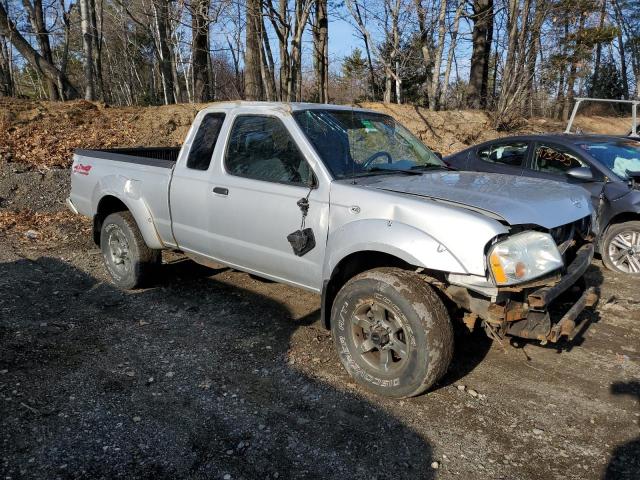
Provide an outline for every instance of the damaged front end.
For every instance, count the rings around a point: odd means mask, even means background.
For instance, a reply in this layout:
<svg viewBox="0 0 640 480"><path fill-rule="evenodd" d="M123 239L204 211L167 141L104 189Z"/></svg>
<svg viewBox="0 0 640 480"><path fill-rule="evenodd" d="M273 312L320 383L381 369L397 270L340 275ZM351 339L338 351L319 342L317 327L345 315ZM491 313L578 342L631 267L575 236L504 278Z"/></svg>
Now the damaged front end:
<svg viewBox="0 0 640 480"><path fill-rule="evenodd" d="M584 219L578 222L560 227L549 232L556 245L564 266L551 273L529 281L508 285L491 285L489 274L486 282L463 275L449 275L446 283L437 286L457 305L468 312L464 318L465 324L472 330L479 318L490 335L500 338L508 336L539 340L543 343L559 341L563 337L573 339L582 326L577 324L577 318L585 308L594 306L598 299L598 293L595 287L586 287L583 276L591 263L594 253L593 236L590 224Z"/></svg>

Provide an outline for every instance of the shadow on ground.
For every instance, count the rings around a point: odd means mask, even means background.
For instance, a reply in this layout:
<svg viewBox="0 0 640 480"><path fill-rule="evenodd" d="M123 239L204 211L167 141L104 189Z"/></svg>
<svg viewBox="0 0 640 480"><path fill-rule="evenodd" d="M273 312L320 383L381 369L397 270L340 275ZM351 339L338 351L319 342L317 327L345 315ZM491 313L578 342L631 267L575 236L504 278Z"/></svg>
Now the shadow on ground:
<svg viewBox="0 0 640 480"><path fill-rule="evenodd" d="M613 452L611 458L604 475L604 480L635 480L640 479L640 434L638 437L625 444L618 446ZM615 395L626 395L631 396L639 402L638 406L640 407L640 381L631 381L614 383L611 387L611 393Z"/></svg>
<svg viewBox="0 0 640 480"><path fill-rule="evenodd" d="M206 270L190 262L179 262L166 268L160 287L136 292L123 292L99 281L59 259L43 258L0 264L0 470L2 476L48 478L58 477L221 478L228 473L233 478L433 478L432 451L426 440L381 408L348 391L340 391L301 372L287 358L292 335L300 327L317 321L318 311L296 320L285 306L266 297L218 280L221 271Z"/></svg>

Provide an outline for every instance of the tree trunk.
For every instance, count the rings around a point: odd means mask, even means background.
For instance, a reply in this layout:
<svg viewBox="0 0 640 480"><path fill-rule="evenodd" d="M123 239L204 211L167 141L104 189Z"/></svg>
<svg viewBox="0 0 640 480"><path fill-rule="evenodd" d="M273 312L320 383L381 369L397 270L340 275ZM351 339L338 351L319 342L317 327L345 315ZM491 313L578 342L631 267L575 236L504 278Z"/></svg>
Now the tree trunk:
<svg viewBox="0 0 640 480"><path fill-rule="evenodd" d="M33 0L33 5L27 0L23 0L23 4L28 13L29 18L33 32L36 36L42 57L50 63L54 64L49 38L49 33L46 27L46 22L44 17L42 0ZM59 97L56 84L52 79L45 77L46 88L48 93L49 100L59 100Z"/></svg>
<svg viewBox="0 0 640 480"><path fill-rule="evenodd" d="M15 90L12 72L12 61L6 39L4 36L0 36L0 96L12 96L15 94Z"/></svg>
<svg viewBox="0 0 640 480"><path fill-rule="evenodd" d="M571 58L571 60L568 77L567 78L567 94L564 99L562 114L562 120L567 121L572 107L575 94L574 91L575 81L577 76L578 58L575 51ZM578 29L578 32L582 32L584 28L585 18L585 14L580 14ZM577 42L576 47L576 51L581 47Z"/></svg>
<svg viewBox="0 0 640 480"><path fill-rule="evenodd" d="M53 80L56 84L60 98L61 100L77 98L78 94L75 88L69 81L67 77L52 63L43 58L18 31L14 23L10 21L1 1L0 3L0 35L10 38L12 43L16 49L32 66L37 71L41 72L47 78Z"/></svg>
<svg viewBox="0 0 640 480"><path fill-rule="evenodd" d="M426 13L421 0L414 0L417 16L418 24L418 28L420 36L420 45L423 62L425 69L425 85L427 85L425 93L427 105L431 105L431 98L429 98L429 86L431 85L433 72L433 59L431 29L427 29Z"/></svg>
<svg viewBox="0 0 640 480"><path fill-rule="evenodd" d="M262 44L260 35L261 9L261 0L247 0L246 5L246 36L244 90L246 100L262 100L261 59L261 53Z"/></svg>
<svg viewBox="0 0 640 480"><path fill-rule="evenodd" d="M455 13L451 34L451 36L443 82L440 94L439 101L440 106L445 105L446 97L446 93L448 88L449 82L453 59L457 42L457 38L459 27L459 20L465 5L465 0L459 0L458 6Z"/></svg>
<svg viewBox="0 0 640 480"><path fill-rule="evenodd" d="M209 54L208 15L209 7L209 0L193 0L192 5L192 63L193 101L197 103L206 103L210 98L211 93L210 89L208 70L209 62L208 60Z"/></svg>
<svg viewBox="0 0 640 480"><path fill-rule="evenodd" d="M473 15L474 23L472 35L472 39L473 47L471 61L469 81L467 92L467 103L470 108L482 108L486 106L486 97L488 77L488 57L487 55L491 48L491 40L489 36L489 31L493 26L493 0L474 0L473 9Z"/></svg>
<svg viewBox="0 0 640 480"><path fill-rule="evenodd" d="M95 73L93 65L93 46L91 24L90 0L80 0L81 26L84 60L84 72L86 84L84 98L91 101L96 100L95 87Z"/></svg>
<svg viewBox="0 0 640 480"><path fill-rule="evenodd" d="M105 93L102 64L102 9L103 7L102 0L100 0L100 14L98 18L95 4L95 0L89 0L90 4L91 37L93 44L92 48L93 52L94 69L96 82L99 94L98 97L103 100L107 100ZM99 23L101 27L97 27Z"/></svg>
<svg viewBox="0 0 640 480"><path fill-rule="evenodd" d="M172 70L171 54L168 39L169 33L168 22L169 24L168 5L167 0L154 0L152 5L155 23L155 36L157 39L157 45L156 50L159 63L159 67L163 92L163 100L165 105L175 103L174 88L174 76Z"/></svg>
<svg viewBox="0 0 640 480"><path fill-rule="evenodd" d="M438 21L438 42L435 51L434 65L431 86L429 96L429 109L435 111L438 107L438 102L440 95L440 73L444 47L447 0L441 0Z"/></svg>
<svg viewBox="0 0 640 480"><path fill-rule="evenodd" d="M622 29L618 29L617 38L618 47L621 63L621 70L623 85L623 98L628 99L629 97L629 82L627 68L626 52L625 49L622 32ZM615 17L618 23L622 25L621 13L617 1L613 0L613 4L615 12Z"/></svg>
<svg viewBox="0 0 640 480"><path fill-rule="evenodd" d="M314 55L316 74L316 85L319 103L328 103L328 28L327 5L327 0L317 0L315 3L316 7L315 16L315 23L313 31L314 35Z"/></svg>
<svg viewBox="0 0 640 480"><path fill-rule="evenodd" d="M264 33L263 37L264 51L270 75L268 79L269 87L272 93L274 100L279 100L278 91L275 80L275 64L271 47L268 35ZM265 31L265 27L263 23L263 32Z"/></svg>
<svg viewBox="0 0 640 480"><path fill-rule="evenodd" d="M599 79L599 73L601 64L602 50L602 42L598 41L596 45L596 50L595 55L593 76L591 85L594 86L598 83ZM606 16L606 10L607 0L601 0L602 4L601 5L599 23L598 25L599 29L602 29L604 25ZM592 91L588 93L591 95Z"/></svg>

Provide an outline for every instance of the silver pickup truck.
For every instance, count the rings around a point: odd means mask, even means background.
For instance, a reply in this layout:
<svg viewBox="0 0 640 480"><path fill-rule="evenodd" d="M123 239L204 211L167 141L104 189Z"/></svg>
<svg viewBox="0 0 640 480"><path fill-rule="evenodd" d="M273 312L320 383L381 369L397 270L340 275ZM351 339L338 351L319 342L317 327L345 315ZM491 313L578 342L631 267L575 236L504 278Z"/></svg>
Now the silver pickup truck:
<svg viewBox="0 0 640 480"><path fill-rule="evenodd" d="M553 182L505 175L453 171L391 116L366 110L325 105L235 102L214 104L199 112L182 148L149 148L75 151L69 209L93 219L93 238L103 251L105 264L115 284L128 290L150 281L161 262L161 249L179 250L201 264L221 263L262 277L316 292L322 296L322 320L331 331L342 364L359 383L382 395L399 398L421 394L445 373L453 356L453 333L449 311L466 311L456 316L470 329L481 326L493 339L514 336L550 342L574 335L578 313L596 301L594 289L586 289L581 279L593 256L591 203L581 188ZM576 285L581 289L567 308L558 313L555 300Z"/></svg>

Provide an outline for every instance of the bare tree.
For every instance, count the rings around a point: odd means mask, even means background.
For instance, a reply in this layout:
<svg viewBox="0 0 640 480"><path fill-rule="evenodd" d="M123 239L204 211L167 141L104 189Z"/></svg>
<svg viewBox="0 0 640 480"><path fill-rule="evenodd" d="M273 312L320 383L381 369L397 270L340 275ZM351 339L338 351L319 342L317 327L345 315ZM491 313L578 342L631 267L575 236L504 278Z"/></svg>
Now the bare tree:
<svg viewBox="0 0 640 480"><path fill-rule="evenodd" d="M316 0L315 5L315 13L313 33L314 35L314 60L316 76L316 86L318 93L318 103L328 103L329 99L328 87L329 79L328 33L327 0Z"/></svg>
<svg viewBox="0 0 640 480"><path fill-rule="evenodd" d="M95 85L95 72L93 62L93 44L91 22L91 18L92 14L91 9L92 4L90 0L79 0L81 19L81 26L84 60L85 90L84 98L87 100L96 100Z"/></svg>
<svg viewBox="0 0 640 480"><path fill-rule="evenodd" d="M13 44L16 49L32 66L37 72L41 72L44 77L53 81L58 89L59 98L63 100L76 98L78 94L74 86L70 83L68 79L53 63L48 61L38 53L17 29L14 23L10 20L4 7L0 1L0 35L8 39Z"/></svg>
<svg viewBox="0 0 640 480"><path fill-rule="evenodd" d="M246 0L246 42L244 62L245 64L245 83L244 92L246 100L262 100L263 96L262 79L262 26L261 0Z"/></svg>
<svg viewBox="0 0 640 480"><path fill-rule="evenodd" d="M192 21L191 25L192 35L192 65L193 87L193 102L207 102L211 95L208 70L209 68L209 21L208 17L209 11L209 0L192 0L191 5L191 13Z"/></svg>
<svg viewBox="0 0 640 480"><path fill-rule="evenodd" d="M490 57L494 17L493 12L493 0L474 0L473 7L473 19L474 23L472 35L473 41L473 49L471 61L469 80L467 91L467 103L472 108L482 108L486 106L488 77L488 60ZM510 5L514 3L512 0L508 0Z"/></svg>

